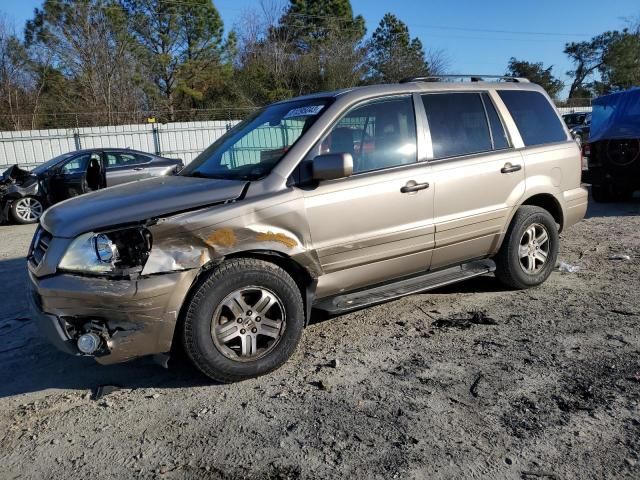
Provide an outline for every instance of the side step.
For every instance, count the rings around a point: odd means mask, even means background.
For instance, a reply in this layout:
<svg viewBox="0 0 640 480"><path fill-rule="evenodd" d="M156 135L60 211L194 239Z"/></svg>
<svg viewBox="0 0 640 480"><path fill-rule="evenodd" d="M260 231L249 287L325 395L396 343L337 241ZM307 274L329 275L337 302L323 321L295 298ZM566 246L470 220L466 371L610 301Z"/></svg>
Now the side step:
<svg viewBox="0 0 640 480"><path fill-rule="evenodd" d="M404 278L393 282L372 287L367 289L317 300L313 307L332 314L344 312L384 302L408 295L433 289L494 271L496 267L492 260L486 259L471 262L457 266L408 278Z"/></svg>

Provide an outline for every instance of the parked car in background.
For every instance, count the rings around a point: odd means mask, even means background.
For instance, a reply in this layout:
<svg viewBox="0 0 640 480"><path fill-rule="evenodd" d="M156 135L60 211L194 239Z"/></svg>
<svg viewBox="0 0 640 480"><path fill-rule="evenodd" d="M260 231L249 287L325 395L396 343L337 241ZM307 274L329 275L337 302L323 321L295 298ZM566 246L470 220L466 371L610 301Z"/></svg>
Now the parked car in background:
<svg viewBox="0 0 640 480"><path fill-rule="evenodd" d="M29 172L14 165L4 173L1 181L4 185L0 191L0 221L10 218L18 223L36 223L45 208L60 201L89 192L137 180L154 177L172 175L180 171L184 165L182 160L166 158L143 152L127 149L92 149L71 152L60 155L38 166Z"/></svg>
<svg viewBox="0 0 640 480"><path fill-rule="evenodd" d="M583 124L586 122L586 118L589 112L572 112L574 113L569 113L562 115L563 120L569 129Z"/></svg>
<svg viewBox="0 0 640 480"><path fill-rule="evenodd" d="M575 125L570 128L570 132L574 138L580 144L582 144L588 140L590 132L592 115L591 113L587 113L584 118L583 123Z"/></svg>
<svg viewBox="0 0 640 480"><path fill-rule="evenodd" d="M640 88L634 88L629 90L600 97L593 101L593 111L588 149L589 153L587 162L588 170L583 173L583 181L592 184L592 193L594 200L601 202L629 199L635 190L640 189Z"/></svg>
<svg viewBox="0 0 640 480"><path fill-rule="evenodd" d="M44 212L27 257L35 319L51 341L70 354L92 356L105 365L145 355L169 353L174 340L181 341L193 363L211 378L229 383L273 371L292 355L314 308L336 314L493 272L507 287L521 289L541 285L555 268L561 231L584 218L588 194L580 184L580 152L546 92L525 79L502 78L498 81L447 82L428 77L391 85L376 85L311 95L269 105L234 127L203 152L176 176L122 185L59 204Z"/></svg>

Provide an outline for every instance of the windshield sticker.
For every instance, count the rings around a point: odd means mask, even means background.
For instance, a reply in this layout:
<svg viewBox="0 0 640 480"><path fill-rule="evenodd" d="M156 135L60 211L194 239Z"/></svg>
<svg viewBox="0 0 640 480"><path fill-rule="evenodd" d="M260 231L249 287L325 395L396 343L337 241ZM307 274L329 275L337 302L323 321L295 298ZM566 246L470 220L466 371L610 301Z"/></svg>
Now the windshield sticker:
<svg viewBox="0 0 640 480"><path fill-rule="evenodd" d="M307 116L313 116L318 114L322 109L325 105L312 105L308 106L295 108L291 110L283 117L284 119L296 117Z"/></svg>

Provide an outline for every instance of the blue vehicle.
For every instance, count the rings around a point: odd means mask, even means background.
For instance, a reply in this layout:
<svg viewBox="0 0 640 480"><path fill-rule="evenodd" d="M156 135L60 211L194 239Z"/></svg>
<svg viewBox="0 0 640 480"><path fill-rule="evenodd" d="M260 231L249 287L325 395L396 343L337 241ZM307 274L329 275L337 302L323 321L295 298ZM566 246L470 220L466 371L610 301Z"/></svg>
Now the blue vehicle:
<svg viewBox="0 0 640 480"><path fill-rule="evenodd" d="M630 199L635 190L640 189L640 87L607 95L594 100L589 139L588 171L583 176L584 181L592 184L592 193L595 201L602 202Z"/></svg>

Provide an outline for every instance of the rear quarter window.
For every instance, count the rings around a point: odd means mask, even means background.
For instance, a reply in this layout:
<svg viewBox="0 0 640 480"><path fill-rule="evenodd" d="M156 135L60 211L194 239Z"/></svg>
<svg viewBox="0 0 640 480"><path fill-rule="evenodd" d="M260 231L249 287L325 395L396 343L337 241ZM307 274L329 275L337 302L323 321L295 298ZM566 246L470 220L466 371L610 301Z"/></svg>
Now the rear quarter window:
<svg viewBox="0 0 640 480"><path fill-rule="evenodd" d="M499 95L507 107L519 131L525 146L534 146L563 141L567 141L567 137L560 119L554 109L545 96L538 92L533 91L499 90Z"/></svg>

